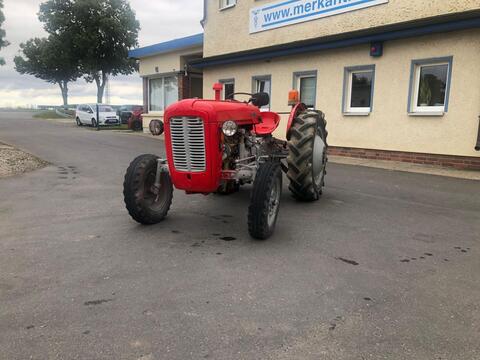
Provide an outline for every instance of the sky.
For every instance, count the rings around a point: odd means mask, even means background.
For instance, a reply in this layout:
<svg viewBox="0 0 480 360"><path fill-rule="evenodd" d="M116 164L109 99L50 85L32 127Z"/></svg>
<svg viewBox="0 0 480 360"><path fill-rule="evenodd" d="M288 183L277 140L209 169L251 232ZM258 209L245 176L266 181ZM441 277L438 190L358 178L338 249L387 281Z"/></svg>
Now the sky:
<svg viewBox="0 0 480 360"><path fill-rule="evenodd" d="M18 74L14 69L13 57L18 54L20 43L24 42L33 37L42 37L46 35L37 15L42 0L4 0L4 12L6 20L3 26L7 34L6 38L11 44L7 47L0 50L0 54L8 64L0 67L0 107L11 107L41 105L62 105L62 100L58 85L45 82L32 76ZM200 21L203 16L203 0L130 0L130 4L136 13L137 18L140 22L139 45L145 46L202 32ZM114 78L110 81L110 99L112 104L142 104L142 85L140 76L136 73L129 76L121 76ZM69 103L91 103L96 101L96 86L81 79L69 85Z"/></svg>

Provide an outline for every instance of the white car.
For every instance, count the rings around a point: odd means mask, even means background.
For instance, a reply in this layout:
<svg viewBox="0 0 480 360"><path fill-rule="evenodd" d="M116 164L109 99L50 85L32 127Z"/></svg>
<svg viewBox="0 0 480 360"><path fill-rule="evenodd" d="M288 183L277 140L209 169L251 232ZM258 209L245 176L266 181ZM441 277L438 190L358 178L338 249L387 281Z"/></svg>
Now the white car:
<svg viewBox="0 0 480 360"><path fill-rule="evenodd" d="M96 127L97 125L97 107L98 105L99 121L99 125L120 125L119 118L115 110L111 106L102 104L82 104L77 106L75 118L78 126L89 125Z"/></svg>

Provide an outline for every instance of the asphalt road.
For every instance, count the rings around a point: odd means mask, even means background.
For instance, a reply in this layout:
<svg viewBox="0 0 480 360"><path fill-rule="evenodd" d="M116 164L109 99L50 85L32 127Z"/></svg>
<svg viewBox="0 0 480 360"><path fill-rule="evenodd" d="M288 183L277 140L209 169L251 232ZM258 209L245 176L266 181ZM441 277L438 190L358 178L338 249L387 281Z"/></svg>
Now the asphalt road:
<svg viewBox="0 0 480 360"><path fill-rule="evenodd" d="M29 113L0 113L0 141L13 144L51 162L51 166L20 177L0 179L0 359L228 359L480 359L480 182L334 164L330 164L326 191L321 201L311 204L296 203L285 190L275 236L261 243L248 237L246 218L250 190L246 188L232 197L174 195L174 205L165 223L145 228L131 221L123 205L122 190L123 173L131 160L141 153L163 153L163 141L107 131L96 132L60 123L32 119Z"/></svg>

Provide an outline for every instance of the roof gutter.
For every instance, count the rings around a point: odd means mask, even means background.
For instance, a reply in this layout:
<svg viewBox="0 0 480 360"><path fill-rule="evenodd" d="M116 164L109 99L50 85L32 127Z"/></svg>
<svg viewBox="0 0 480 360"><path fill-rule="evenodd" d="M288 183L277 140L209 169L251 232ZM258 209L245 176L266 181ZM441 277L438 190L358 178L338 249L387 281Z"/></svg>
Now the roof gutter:
<svg viewBox="0 0 480 360"><path fill-rule="evenodd" d="M203 46L204 34L200 33L201 34L192 35L187 37L176 39L161 43L140 48L136 49L130 50L128 54L129 58L133 58L138 59L146 57L151 56L167 53Z"/></svg>
<svg viewBox="0 0 480 360"><path fill-rule="evenodd" d="M207 0L203 0L204 7L203 10L203 18L200 22L201 25L204 29L206 21L207 17Z"/></svg>

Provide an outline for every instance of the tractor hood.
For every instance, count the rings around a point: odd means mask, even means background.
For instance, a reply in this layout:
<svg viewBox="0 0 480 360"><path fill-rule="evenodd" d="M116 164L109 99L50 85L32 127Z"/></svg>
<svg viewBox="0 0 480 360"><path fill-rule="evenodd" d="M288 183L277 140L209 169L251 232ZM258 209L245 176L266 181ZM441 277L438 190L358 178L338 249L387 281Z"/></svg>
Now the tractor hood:
<svg viewBox="0 0 480 360"><path fill-rule="evenodd" d="M192 116L197 117L201 117L207 123L217 123L220 125L229 120L233 120L239 125L259 124L261 120L261 113L257 107L246 103L231 100L225 101L190 99L186 99L173 104L166 109L164 116L164 120L166 124L174 117Z"/></svg>

